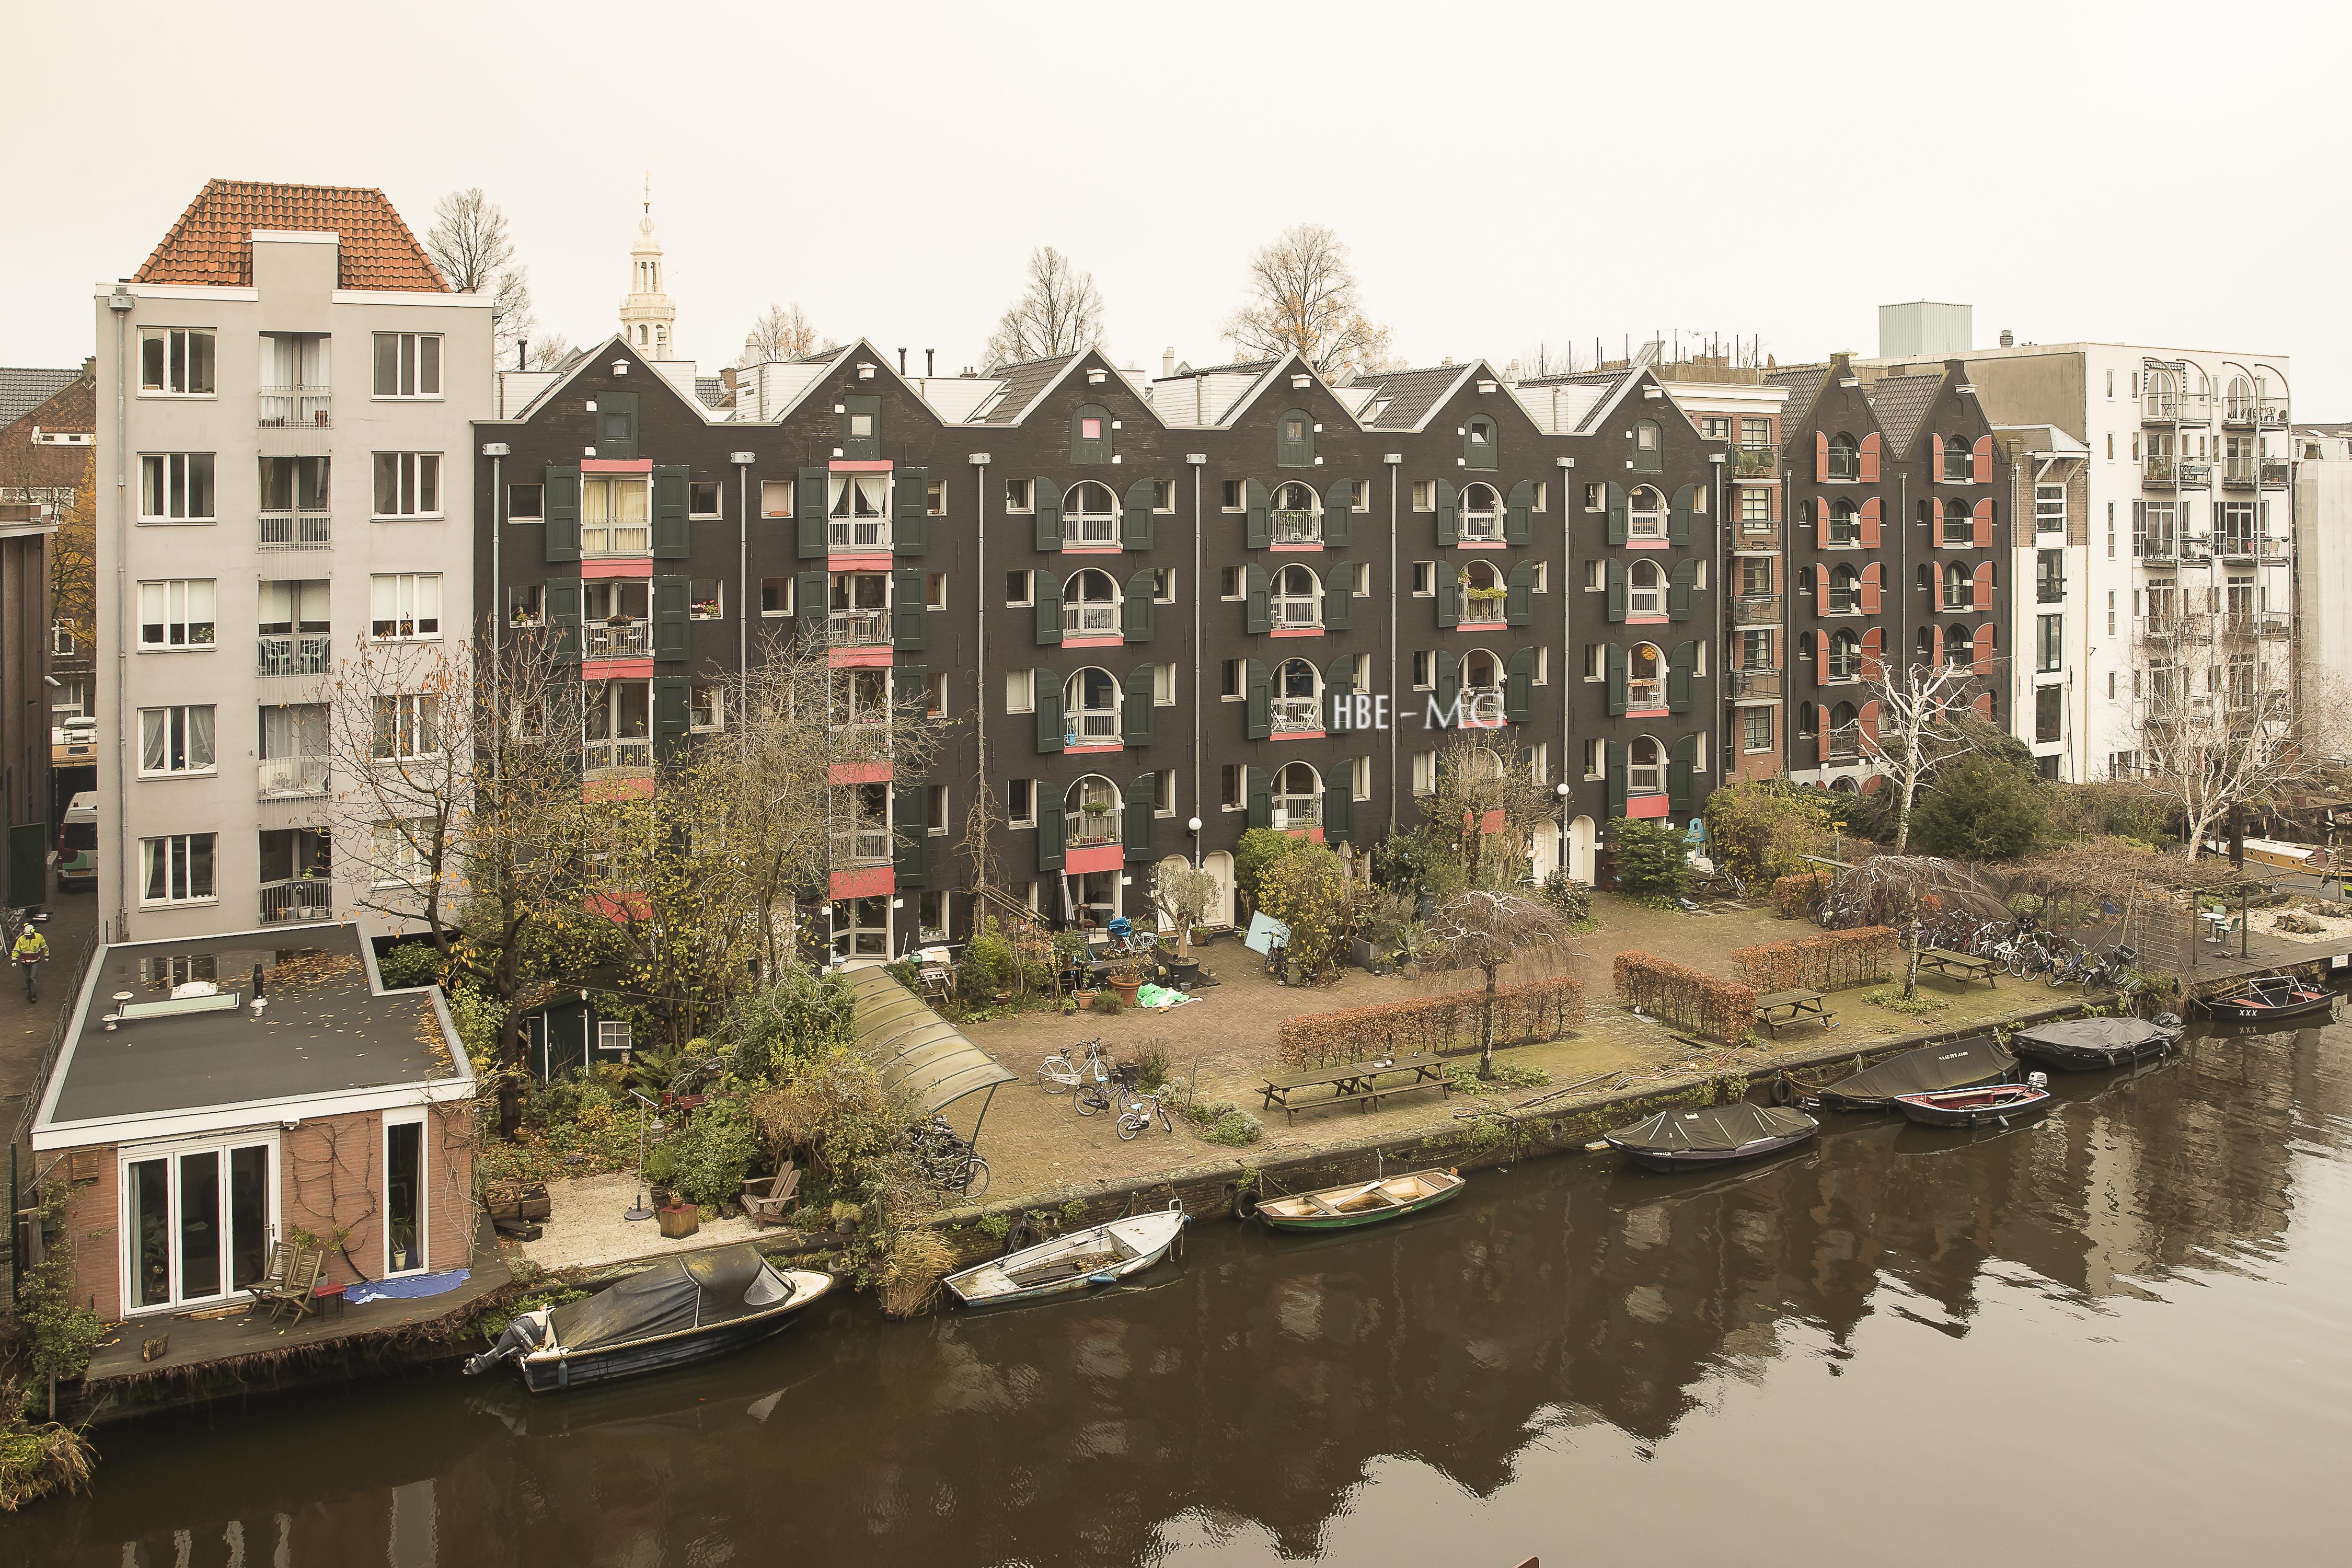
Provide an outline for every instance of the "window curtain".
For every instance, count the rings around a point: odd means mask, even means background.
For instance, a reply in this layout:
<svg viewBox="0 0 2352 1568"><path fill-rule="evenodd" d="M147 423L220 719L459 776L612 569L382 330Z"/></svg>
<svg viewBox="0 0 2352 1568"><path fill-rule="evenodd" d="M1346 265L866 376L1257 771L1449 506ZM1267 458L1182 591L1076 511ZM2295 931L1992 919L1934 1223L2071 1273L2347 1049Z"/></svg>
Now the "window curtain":
<svg viewBox="0 0 2352 1568"><path fill-rule="evenodd" d="M215 763L215 709L213 705L194 705L186 709L186 767L192 770L211 769Z"/></svg>

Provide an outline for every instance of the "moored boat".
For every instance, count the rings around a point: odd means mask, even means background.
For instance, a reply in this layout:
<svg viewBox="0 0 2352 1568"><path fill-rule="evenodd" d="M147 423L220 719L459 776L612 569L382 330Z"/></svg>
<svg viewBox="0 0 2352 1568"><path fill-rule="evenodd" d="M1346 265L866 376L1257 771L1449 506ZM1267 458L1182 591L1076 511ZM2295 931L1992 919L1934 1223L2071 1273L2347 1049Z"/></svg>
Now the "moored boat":
<svg viewBox="0 0 2352 1568"><path fill-rule="evenodd" d="M1351 1228L1397 1218L1427 1209L1456 1196L1466 1184L1457 1172L1433 1169L1263 1200L1256 1204L1254 1215L1273 1229L1289 1231L1327 1231Z"/></svg>
<svg viewBox="0 0 2352 1568"><path fill-rule="evenodd" d="M2073 1071L2098 1070L2160 1057L2176 1047L2185 1035L2185 1026L2177 1016L2165 1012L2150 1021L2129 1017L2091 1017L2063 1020L2012 1033L2009 1047L2019 1058L2044 1067Z"/></svg>
<svg viewBox="0 0 2352 1568"><path fill-rule="evenodd" d="M1990 1035L1930 1045L1899 1055L1820 1090L1819 1103L1831 1109L1843 1110L1889 1110L1898 1096L1978 1086L2003 1080L2017 1066L2016 1058Z"/></svg>
<svg viewBox="0 0 2352 1568"><path fill-rule="evenodd" d="M1801 1111L1741 1103L1691 1110L1668 1110L1603 1134L1605 1142L1643 1169L1667 1172L1712 1167L1769 1155L1811 1138L1818 1132L1818 1121Z"/></svg>
<svg viewBox="0 0 2352 1568"><path fill-rule="evenodd" d="M2290 973L2258 976L2226 993L2197 998L2196 1005L2207 1016L2218 1021L2238 1023L2264 1023L2301 1017L2332 1010L2335 994L2302 982Z"/></svg>
<svg viewBox="0 0 2352 1568"><path fill-rule="evenodd" d="M965 1307L1006 1305L1084 1290L1113 1283L1160 1262L1175 1245L1188 1219L1179 1200L1171 1200L1169 1207L1077 1230L946 1277L943 1285Z"/></svg>
<svg viewBox="0 0 2352 1568"><path fill-rule="evenodd" d="M511 1361L519 1367L525 1386L534 1393L566 1389L675 1367L741 1349L782 1330L834 1287L833 1276L810 1270L777 1271L748 1243L664 1260L583 1300L520 1313L493 1349L466 1362L466 1375L480 1375Z"/></svg>
<svg viewBox="0 0 2352 1568"><path fill-rule="evenodd" d="M2053 1099L2037 1073L2025 1084L1998 1084L1896 1096L1895 1104L1907 1120L1921 1125L1946 1128L1970 1128L1995 1124L2005 1126L2048 1110Z"/></svg>

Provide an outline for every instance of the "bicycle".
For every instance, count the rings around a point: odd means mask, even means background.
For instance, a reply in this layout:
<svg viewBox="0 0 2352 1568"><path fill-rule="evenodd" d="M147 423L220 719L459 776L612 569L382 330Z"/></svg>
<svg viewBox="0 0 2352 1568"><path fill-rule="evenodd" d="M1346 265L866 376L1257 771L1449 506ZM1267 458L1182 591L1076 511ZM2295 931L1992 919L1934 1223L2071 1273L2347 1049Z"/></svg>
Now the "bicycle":
<svg viewBox="0 0 2352 1568"><path fill-rule="evenodd" d="M1108 1063L1098 1059L1094 1062L1095 1073L1092 1081L1081 1083L1077 1089L1074 1107L1081 1116L1091 1116L1098 1110L1111 1110L1119 1100L1136 1091L1130 1079L1131 1069L1126 1066L1109 1067Z"/></svg>
<svg viewBox="0 0 2352 1568"><path fill-rule="evenodd" d="M1041 1064L1036 1074L1040 1088L1048 1095L1059 1095L1069 1091L1080 1083L1083 1076L1081 1065L1073 1061L1070 1052L1073 1047L1048 1056ZM1097 1067L1103 1062L1100 1038L1077 1041L1076 1046L1085 1047L1085 1065Z"/></svg>
<svg viewBox="0 0 2352 1568"><path fill-rule="evenodd" d="M1162 1100L1163 1090L1138 1094L1118 1121L1118 1135L1122 1141L1131 1141L1157 1120L1166 1132L1173 1133L1172 1120Z"/></svg>
<svg viewBox="0 0 2352 1568"><path fill-rule="evenodd" d="M986 1191L992 1176L988 1165L969 1142L937 1117L910 1127L904 1142L924 1178L937 1185L967 1197L976 1197Z"/></svg>

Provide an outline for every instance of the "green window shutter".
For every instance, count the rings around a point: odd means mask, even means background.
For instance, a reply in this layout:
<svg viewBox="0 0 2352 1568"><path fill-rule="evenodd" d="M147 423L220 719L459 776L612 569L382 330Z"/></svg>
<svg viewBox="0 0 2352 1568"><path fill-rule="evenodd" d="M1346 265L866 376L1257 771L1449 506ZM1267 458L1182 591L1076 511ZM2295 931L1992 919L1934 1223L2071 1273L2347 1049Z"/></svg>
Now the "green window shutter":
<svg viewBox="0 0 2352 1568"><path fill-rule="evenodd" d="M651 520L652 553L656 559L685 559L689 553L689 536L688 525L688 468L682 466L656 466L651 472L652 515Z"/></svg>
<svg viewBox="0 0 2352 1568"><path fill-rule="evenodd" d="M1270 775L1263 769L1248 768L1246 773L1247 825L1253 828L1269 827L1271 824L1271 804Z"/></svg>
<svg viewBox="0 0 2352 1568"><path fill-rule="evenodd" d="M806 625L811 625L822 636L829 615L830 577L828 573L819 570L805 570L796 574L794 591L795 619Z"/></svg>
<svg viewBox="0 0 2352 1568"><path fill-rule="evenodd" d="M892 574L891 596L891 621L893 648L902 651L921 650L925 645L926 621L926 574L920 566L896 567Z"/></svg>
<svg viewBox="0 0 2352 1568"><path fill-rule="evenodd" d="M1352 523L1355 480L1339 479L1328 486L1323 498L1322 538L1327 546L1345 548L1352 543Z"/></svg>
<svg viewBox="0 0 2352 1568"><path fill-rule="evenodd" d="M656 762L665 767L682 761L687 752L688 731L688 681L684 676L656 677L651 683L653 734Z"/></svg>
<svg viewBox="0 0 2352 1568"><path fill-rule="evenodd" d="M1459 536L1457 488L1449 480L1442 479L1434 481L1436 543L1441 547L1451 547L1457 544Z"/></svg>
<svg viewBox="0 0 2352 1568"><path fill-rule="evenodd" d="M569 667L558 665L551 669L544 691L546 715L554 732L562 733L566 728L578 734L583 727L583 689L576 662ZM578 747L562 747L559 764L569 777L577 778L584 760Z"/></svg>
<svg viewBox="0 0 2352 1568"><path fill-rule="evenodd" d="M1244 480L1245 530L1246 548L1264 549L1271 545L1270 493L1267 485L1253 479Z"/></svg>
<svg viewBox="0 0 2352 1568"><path fill-rule="evenodd" d="M1051 669L1038 668L1032 671L1033 700L1035 720L1036 750L1041 754L1060 753L1066 747L1066 729L1063 712L1061 678Z"/></svg>
<svg viewBox="0 0 2352 1568"><path fill-rule="evenodd" d="M1522 563L1512 567L1507 578L1507 605L1506 623L1511 626L1525 626L1532 624L1532 598L1535 573L1534 564Z"/></svg>
<svg viewBox="0 0 2352 1568"><path fill-rule="evenodd" d="M638 458L637 438L638 395L633 392L607 391L598 395L594 442L595 455L599 459L634 461Z"/></svg>
<svg viewBox="0 0 2352 1568"><path fill-rule="evenodd" d="M1347 713L1349 700L1353 694L1353 658L1343 654L1333 660L1325 677L1324 728L1328 733L1346 732L1349 728Z"/></svg>
<svg viewBox="0 0 2352 1568"><path fill-rule="evenodd" d="M1039 552L1058 552L1062 548L1062 492L1055 480L1042 476L1032 480L1032 501L1034 517L1035 547Z"/></svg>
<svg viewBox="0 0 2352 1568"><path fill-rule="evenodd" d="M1333 770L1322 794L1322 826L1326 844L1330 845L1348 838L1351 831L1352 807L1352 768L1344 763Z"/></svg>
<svg viewBox="0 0 2352 1568"><path fill-rule="evenodd" d="M927 666L898 664L894 662L892 668L892 694L894 705L900 714L912 710L919 713L927 703L928 670Z"/></svg>
<svg viewBox="0 0 2352 1568"><path fill-rule="evenodd" d="M1611 717L1623 716L1628 710L1628 649L1622 645L1612 643L1605 647L1607 679L1608 712Z"/></svg>
<svg viewBox="0 0 2352 1568"><path fill-rule="evenodd" d="M1497 468L1498 460L1498 433L1493 420L1483 416L1474 416L1465 422L1463 439L1465 466L1473 470L1490 471ZM1483 442L1474 438L1482 432L1485 437Z"/></svg>
<svg viewBox="0 0 2352 1568"><path fill-rule="evenodd" d="M797 553L800 559L821 559L829 555L828 529L829 480L828 470L821 467L805 467L798 469L795 494L795 520Z"/></svg>
<svg viewBox="0 0 2352 1568"><path fill-rule="evenodd" d="M1062 580L1056 573L1040 570L1033 574L1034 601L1035 642L1041 646L1058 646L1062 640L1063 623Z"/></svg>
<svg viewBox="0 0 2352 1568"><path fill-rule="evenodd" d="M892 791L893 824L893 865L897 880L901 883L924 881L926 875L928 825L925 787L920 784L898 784Z"/></svg>
<svg viewBox="0 0 2352 1568"><path fill-rule="evenodd" d="M684 575L667 574L655 577L651 583L654 658L662 662L681 662L688 658L688 623L689 579Z"/></svg>
<svg viewBox="0 0 2352 1568"><path fill-rule="evenodd" d="M1157 778L1146 773L1134 779L1129 787L1123 805L1122 822L1125 852L1130 858L1147 856L1152 851L1155 823Z"/></svg>
<svg viewBox="0 0 2352 1568"><path fill-rule="evenodd" d="M1437 575L1435 604L1436 624L1441 628L1451 628L1459 626L1461 616L1461 587L1458 574L1449 562L1440 561L1434 565Z"/></svg>
<svg viewBox="0 0 2352 1568"><path fill-rule="evenodd" d="M1506 542L1517 547L1532 543L1533 510L1535 489L1534 480L1522 480L1512 486L1506 501Z"/></svg>
<svg viewBox="0 0 2352 1568"><path fill-rule="evenodd" d="M872 461L879 459L881 446L881 399L874 395L852 395L844 396L840 428L843 458L849 460ZM855 436L852 432L860 415L864 416L866 427L866 435Z"/></svg>
<svg viewBox="0 0 2352 1568"><path fill-rule="evenodd" d="M1605 760L1607 814L1611 818L1623 818L1628 795L1628 758L1626 747L1621 743L1602 742Z"/></svg>
<svg viewBox="0 0 2352 1568"><path fill-rule="evenodd" d="M1536 652L1530 648L1522 648L1514 652L1507 660L1505 688L1505 720L1513 722L1525 722L1532 717L1532 677Z"/></svg>
<svg viewBox="0 0 2352 1568"><path fill-rule="evenodd" d="M1149 550L1153 544L1153 501L1156 480L1142 479L1129 485L1123 498L1120 541L1123 549Z"/></svg>
<svg viewBox="0 0 2352 1568"><path fill-rule="evenodd" d="M1450 724L1460 696L1461 661L1457 656L1444 649L1433 653L1436 704Z"/></svg>
<svg viewBox="0 0 2352 1568"><path fill-rule="evenodd" d="M1667 681L1667 704L1670 711L1677 713L1688 711L1693 705L1693 684L1696 661L1696 642L1684 642L1675 646L1669 656Z"/></svg>
<svg viewBox="0 0 2352 1568"><path fill-rule="evenodd" d="M1629 535L1629 495L1623 487L1612 482L1603 486L1606 510L1606 542L1612 546L1621 546L1627 542Z"/></svg>
<svg viewBox="0 0 2352 1568"><path fill-rule="evenodd" d="M1328 630L1348 630L1352 625L1352 595L1346 584L1347 579L1352 576L1352 571L1344 566L1334 566L1327 575L1322 604L1322 623Z"/></svg>
<svg viewBox="0 0 2352 1568"><path fill-rule="evenodd" d="M580 529L581 468L575 465L550 465L545 471L543 495L543 557L549 563L577 562L581 555Z"/></svg>
<svg viewBox="0 0 2352 1568"><path fill-rule="evenodd" d="M1065 863L1065 810L1062 802L1039 800L1036 807L1037 827L1037 869L1042 872L1061 871Z"/></svg>
<svg viewBox="0 0 2352 1568"><path fill-rule="evenodd" d="M1670 747L1667 772L1669 810L1677 815L1689 814L1693 805L1696 746L1696 736L1685 735Z"/></svg>
<svg viewBox="0 0 2352 1568"><path fill-rule="evenodd" d="M1314 418L1307 410L1294 408L1286 411L1276 424L1277 466L1284 468L1311 468L1314 463Z"/></svg>
<svg viewBox="0 0 2352 1568"><path fill-rule="evenodd" d="M1675 565L1669 574L1668 588L1668 612L1670 620L1682 621L1689 619L1692 616L1696 562L1685 561Z"/></svg>
<svg viewBox="0 0 2352 1568"><path fill-rule="evenodd" d="M1245 632L1252 634L1267 634L1270 630L1270 578L1265 569L1253 563L1244 567L1245 610Z"/></svg>
<svg viewBox="0 0 2352 1568"><path fill-rule="evenodd" d="M1687 545L1692 540L1694 509L1696 491L1695 486L1684 485L1674 491L1669 503L1669 542L1676 545Z"/></svg>
<svg viewBox="0 0 2352 1568"><path fill-rule="evenodd" d="M1612 623L1623 623L1628 617L1628 581L1626 565L1621 561L1611 559L1605 563L1606 601L1606 617Z"/></svg>
<svg viewBox="0 0 2352 1568"><path fill-rule="evenodd" d="M1074 464L1108 464L1112 460L1113 449L1108 412L1099 405L1084 405L1075 410L1070 420L1071 458ZM1097 422L1098 433L1091 441L1083 435L1085 422L1089 419Z"/></svg>
<svg viewBox="0 0 2352 1568"><path fill-rule="evenodd" d="M892 533L893 553L899 556L921 556L927 552L929 490L927 468L898 468L894 475Z"/></svg>
<svg viewBox="0 0 2352 1568"><path fill-rule="evenodd" d="M1132 668L1123 679L1122 742L1128 747L1149 746L1153 741L1155 665L1146 664Z"/></svg>
<svg viewBox="0 0 2352 1568"><path fill-rule="evenodd" d="M1244 681L1245 740L1265 740L1271 734L1269 671L1265 663L1252 659L1244 661Z"/></svg>
<svg viewBox="0 0 2352 1568"><path fill-rule="evenodd" d="M551 659L560 664L577 666L583 656L582 620L582 579L574 577L550 579L544 587L549 626L553 635Z"/></svg>
<svg viewBox="0 0 2352 1568"><path fill-rule="evenodd" d="M1121 629L1124 639L1129 642L1150 642L1153 636L1153 595L1156 591L1158 574L1156 569L1144 569L1130 575L1126 584L1121 605Z"/></svg>

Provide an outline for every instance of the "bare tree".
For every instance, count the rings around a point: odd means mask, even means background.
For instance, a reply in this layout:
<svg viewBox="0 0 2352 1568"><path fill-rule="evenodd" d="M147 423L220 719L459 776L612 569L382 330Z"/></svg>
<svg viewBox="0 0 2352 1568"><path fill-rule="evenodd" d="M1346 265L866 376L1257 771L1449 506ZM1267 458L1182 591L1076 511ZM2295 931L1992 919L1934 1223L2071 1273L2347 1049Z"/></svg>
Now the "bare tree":
<svg viewBox="0 0 2352 1568"><path fill-rule="evenodd" d="M1937 661L1911 665L1898 677L1884 664L1873 663L1865 669L1865 689L1881 711L1873 759L1897 795L1894 854L1906 854L1912 814L1919 788L1939 765L1975 748L1979 735L1961 721L1976 688L1973 667Z"/></svg>
<svg viewBox="0 0 2352 1568"><path fill-rule="evenodd" d="M1060 251L1049 246L1032 250L1023 292L1006 310L988 342L987 351L993 363L1002 364L1073 353L1098 344L1104 336L1103 301L1090 273L1080 270Z"/></svg>
<svg viewBox="0 0 2352 1568"><path fill-rule="evenodd" d="M1454 837L1472 884L1507 888L1528 876L1534 836L1557 821L1560 800L1551 784L1534 775L1530 768L1505 760L1509 744L1490 745L1486 731L1454 731L1437 752L1431 792L1417 797L1424 815L1440 832Z"/></svg>
<svg viewBox="0 0 2352 1568"><path fill-rule="evenodd" d="M534 324L526 268L517 262L508 221L501 208L488 200L480 186L446 194L437 204L434 221L425 239L425 249L449 288L460 293L493 293L495 363L504 365L516 343L530 336Z"/></svg>
<svg viewBox="0 0 2352 1568"><path fill-rule="evenodd" d="M1171 861L1161 864L1154 871L1151 889L1153 905L1167 915L1177 928L1177 949L1180 953L1190 945L1191 931L1215 908L1222 896L1222 882L1213 873L1184 863Z"/></svg>
<svg viewBox="0 0 2352 1568"><path fill-rule="evenodd" d="M1513 893L1474 888L1454 897L1433 913L1415 955L1439 970L1479 970L1484 979L1481 1026L1480 1077L1493 1077L1494 1009L1499 969L1523 953L1560 942L1569 929L1560 913L1547 902Z"/></svg>
<svg viewBox="0 0 2352 1568"><path fill-rule="evenodd" d="M557 370L573 352L567 337L560 331L551 331L541 336L530 338L528 350L530 369L541 371Z"/></svg>
<svg viewBox="0 0 2352 1568"><path fill-rule="evenodd" d="M822 337L796 300L789 305L771 304L755 319L737 363L739 368L772 362L797 359L829 351L837 346L831 338Z"/></svg>
<svg viewBox="0 0 2352 1568"><path fill-rule="evenodd" d="M1347 247L1333 229L1318 224L1297 224L1252 256L1248 268L1244 299L1223 328L1238 353L1271 356L1296 349L1321 374L1331 377L1387 367L1391 333L1365 313Z"/></svg>
<svg viewBox="0 0 2352 1568"><path fill-rule="evenodd" d="M1937 858L1898 853L1867 858L1841 871L1831 888L1830 903L1843 925L1885 925L1900 931L1909 956L1903 995L1906 999L1915 996L1921 949L1920 932L1931 899L1936 909L2006 919L2010 915L2000 896L1976 868L1965 863Z"/></svg>

